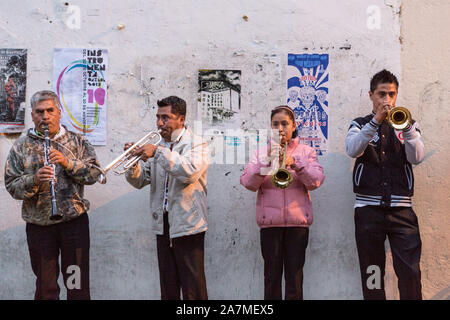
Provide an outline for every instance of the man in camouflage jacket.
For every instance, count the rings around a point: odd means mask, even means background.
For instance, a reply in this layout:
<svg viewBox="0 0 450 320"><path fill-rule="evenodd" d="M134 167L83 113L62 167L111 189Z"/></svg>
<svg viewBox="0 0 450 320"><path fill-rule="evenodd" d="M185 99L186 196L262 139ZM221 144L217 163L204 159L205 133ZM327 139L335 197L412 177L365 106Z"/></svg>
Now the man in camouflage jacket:
<svg viewBox="0 0 450 320"><path fill-rule="evenodd" d="M41 91L34 94L31 100L32 110L31 115L36 128L30 129L27 134L16 141L10 151L5 168L5 187L14 199L22 200L22 216L26 223L27 240L33 272L37 276L35 299L59 299L59 287L57 283L59 272L58 259L61 251L62 272L68 299L90 299L89 280L89 223L87 213L89 206L89 201L83 198L84 186L94 184L101 173L94 149L84 136L69 131L60 124L61 112L56 94L50 91ZM51 149L49 153L49 162L55 166L54 173L52 166L45 166L43 125L48 125ZM52 211L50 185L52 178L55 182L54 186L58 211L64 216L59 220L50 220Z"/></svg>

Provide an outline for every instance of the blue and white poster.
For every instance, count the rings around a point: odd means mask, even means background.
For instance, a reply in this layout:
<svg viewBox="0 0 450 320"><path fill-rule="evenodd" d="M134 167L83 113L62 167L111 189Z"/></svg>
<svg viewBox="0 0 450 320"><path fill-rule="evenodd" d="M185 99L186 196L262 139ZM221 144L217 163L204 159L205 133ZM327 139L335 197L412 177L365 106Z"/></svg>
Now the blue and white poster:
<svg viewBox="0 0 450 320"><path fill-rule="evenodd" d="M318 155L322 155L327 151L328 129L328 74L329 54L288 54L287 79L287 105L293 109L295 113L297 126L301 142L311 146L315 149Z"/></svg>

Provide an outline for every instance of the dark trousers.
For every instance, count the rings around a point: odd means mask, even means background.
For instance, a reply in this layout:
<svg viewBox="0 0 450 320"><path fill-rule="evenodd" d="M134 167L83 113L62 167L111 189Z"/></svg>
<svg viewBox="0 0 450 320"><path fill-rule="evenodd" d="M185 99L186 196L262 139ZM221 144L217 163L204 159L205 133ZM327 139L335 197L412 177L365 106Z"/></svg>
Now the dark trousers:
<svg viewBox="0 0 450 320"><path fill-rule="evenodd" d="M305 253L308 243L309 229L304 227L276 227L272 228L262 228L260 232L260 237L262 254L264 261L264 300L282 300L282 280L283 268L285 273L285 300L303 300L303 268L305 261Z"/></svg>
<svg viewBox="0 0 450 320"><path fill-rule="evenodd" d="M355 234L360 266L362 286L364 299L386 299L384 286L385 264L386 257L384 244L386 237L388 237L391 249L394 269L398 279L398 287L401 299L422 300L420 263L421 249L421 242L417 217L412 208L408 207L401 207L385 208L374 206L366 206L355 209ZM380 271L379 287L377 285L376 272L373 266Z"/></svg>
<svg viewBox="0 0 450 320"><path fill-rule="evenodd" d="M180 289L182 292L183 300L208 300L207 294L206 281L204 269L204 240L205 232L192 235L174 238L170 241L169 234L168 214L164 213L164 235L157 235L157 249L160 279L161 297L162 300L180 300Z"/></svg>
<svg viewBox="0 0 450 320"><path fill-rule="evenodd" d="M61 255L62 272L64 283L67 289L67 300L80 299L90 299L89 276L89 249L90 245L89 230L89 222L87 214L82 214L81 216L73 220L49 226L40 226L27 223L26 228L27 239L32 269L36 277L36 283L35 300L58 300L60 291L57 281L60 273L59 264L59 255Z"/></svg>

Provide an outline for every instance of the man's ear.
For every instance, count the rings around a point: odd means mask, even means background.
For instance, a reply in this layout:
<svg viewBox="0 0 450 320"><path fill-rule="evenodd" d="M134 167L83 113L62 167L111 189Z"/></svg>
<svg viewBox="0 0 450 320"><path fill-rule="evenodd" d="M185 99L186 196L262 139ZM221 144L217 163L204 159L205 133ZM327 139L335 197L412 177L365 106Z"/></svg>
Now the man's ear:
<svg viewBox="0 0 450 320"><path fill-rule="evenodd" d="M185 120L185 115L180 115L180 120L184 126Z"/></svg>

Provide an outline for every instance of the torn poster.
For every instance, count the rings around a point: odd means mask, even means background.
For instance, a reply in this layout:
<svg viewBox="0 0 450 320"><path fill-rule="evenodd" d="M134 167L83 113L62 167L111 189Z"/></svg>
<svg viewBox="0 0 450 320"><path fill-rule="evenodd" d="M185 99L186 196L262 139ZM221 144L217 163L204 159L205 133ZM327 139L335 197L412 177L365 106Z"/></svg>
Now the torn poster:
<svg viewBox="0 0 450 320"><path fill-rule="evenodd" d="M0 49L0 132L5 133L21 132L24 128L25 111L26 79L27 57L27 49Z"/></svg>
<svg viewBox="0 0 450 320"><path fill-rule="evenodd" d="M240 82L241 74L241 70L209 70L203 69L199 71L198 82L199 86L198 93L198 109L197 116L207 128L215 128L222 129L239 128L240 124L239 118L240 108L240 100L241 86Z"/></svg>
<svg viewBox="0 0 450 320"><path fill-rule="evenodd" d="M309 145L315 149L318 155L322 155L327 151L328 131L328 74L329 54L288 54L287 81L287 103L295 112L297 126L301 142Z"/></svg>
<svg viewBox="0 0 450 320"><path fill-rule="evenodd" d="M108 62L108 53L106 49L76 49L69 48L65 49L54 49L53 66L53 84L55 93L58 95L62 114L61 123L66 126L68 130L85 135L93 145L106 145L107 80Z"/></svg>

